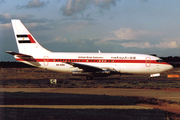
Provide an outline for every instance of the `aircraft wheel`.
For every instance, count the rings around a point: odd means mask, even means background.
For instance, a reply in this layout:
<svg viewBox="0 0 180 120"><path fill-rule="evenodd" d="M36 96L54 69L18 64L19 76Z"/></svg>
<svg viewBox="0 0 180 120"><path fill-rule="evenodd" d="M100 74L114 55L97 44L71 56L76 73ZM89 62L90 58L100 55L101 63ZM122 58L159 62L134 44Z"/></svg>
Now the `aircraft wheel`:
<svg viewBox="0 0 180 120"><path fill-rule="evenodd" d="M86 80L92 80L94 78L91 76L86 76Z"/></svg>

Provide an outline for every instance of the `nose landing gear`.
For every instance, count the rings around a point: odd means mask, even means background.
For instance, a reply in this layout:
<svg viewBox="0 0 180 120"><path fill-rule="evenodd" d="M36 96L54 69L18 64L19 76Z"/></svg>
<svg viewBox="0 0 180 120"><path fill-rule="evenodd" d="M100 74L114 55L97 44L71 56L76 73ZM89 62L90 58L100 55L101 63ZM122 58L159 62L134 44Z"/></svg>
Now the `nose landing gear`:
<svg viewBox="0 0 180 120"><path fill-rule="evenodd" d="M149 80L150 78L150 81L153 77L157 77L160 76L160 73L155 73L157 74L150 74Z"/></svg>

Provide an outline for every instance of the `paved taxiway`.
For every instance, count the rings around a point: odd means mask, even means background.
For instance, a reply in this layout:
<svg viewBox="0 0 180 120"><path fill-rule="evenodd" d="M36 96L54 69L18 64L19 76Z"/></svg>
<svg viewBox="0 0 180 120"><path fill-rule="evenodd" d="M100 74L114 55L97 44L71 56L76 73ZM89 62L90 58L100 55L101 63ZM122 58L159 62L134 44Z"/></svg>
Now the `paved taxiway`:
<svg viewBox="0 0 180 120"><path fill-rule="evenodd" d="M105 88L0 88L1 95L1 99L2 98L0 106L0 111L5 117L3 118L8 118L8 116L13 116L20 117L18 116L27 117L21 115L28 114L29 116L33 115L39 111L40 111L41 115L38 114L35 119L39 118L48 117L56 117L58 118L71 116L74 120L74 115L80 117L85 114L86 117L88 115L94 119L98 116L107 116L104 118L110 119L109 117L117 118L122 117L125 119L131 118L144 119L142 118L159 119L163 119L167 117L166 114L168 110L160 109L153 109L157 107L151 106L145 106L138 104L136 104L136 100L126 97L127 96L153 98L164 99L179 102L178 95L180 95L180 91L169 91L155 90L133 89L127 89ZM83 114L81 114L82 112L87 112ZM103 115L102 112L106 112ZM60 116L59 113L63 113ZM77 113L80 113L78 116ZM172 111L175 113L177 112Z"/></svg>
<svg viewBox="0 0 180 120"><path fill-rule="evenodd" d="M0 105L0 109L1 107L6 108L42 108L57 109L154 109L150 107L146 107L135 105Z"/></svg>
<svg viewBox="0 0 180 120"><path fill-rule="evenodd" d="M180 91L175 91L157 90L152 90L146 89L148 90L142 89L129 89L109 88L2 88L1 87L0 92L30 92L47 93L60 93L77 94L85 94L102 95L119 96L135 96L149 98L153 98L160 99L169 100L173 102L180 102Z"/></svg>

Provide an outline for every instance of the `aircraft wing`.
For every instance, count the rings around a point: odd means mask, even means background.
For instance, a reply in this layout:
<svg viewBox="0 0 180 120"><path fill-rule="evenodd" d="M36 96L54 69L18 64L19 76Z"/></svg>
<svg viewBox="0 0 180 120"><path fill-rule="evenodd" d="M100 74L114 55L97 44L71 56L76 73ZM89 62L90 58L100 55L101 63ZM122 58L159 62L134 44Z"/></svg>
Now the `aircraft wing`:
<svg viewBox="0 0 180 120"><path fill-rule="evenodd" d="M21 57L33 57L30 55L28 55L20 53L10 51L6 51L6 53L13 55L15 55Z"/></svg>
<svg viewBox="0 0 180 120"><path fill-rule="evenodd" d="M92 72L101 71L104 69L93 66L83 64L70 62L66 62L66 63L71 65L75 67L77 67L81 69L82 69L87 72Z"/></svg>

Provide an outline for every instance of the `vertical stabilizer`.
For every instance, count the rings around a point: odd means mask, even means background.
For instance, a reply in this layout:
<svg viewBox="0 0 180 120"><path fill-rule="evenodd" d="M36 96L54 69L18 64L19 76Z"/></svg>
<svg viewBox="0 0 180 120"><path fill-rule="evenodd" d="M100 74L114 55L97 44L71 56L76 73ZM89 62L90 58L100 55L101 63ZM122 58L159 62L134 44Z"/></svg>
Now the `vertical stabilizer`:
<svg viewBox="0 0 180 120"><path fill-rule="evenodd" d="M12 20L11 20L15 36L19 52L20 53L29 55L33 55L32 56L36 54L46 54L51 52L47 50L40 45L28 30L23 24L20 20L14 19Z"/></svg>

